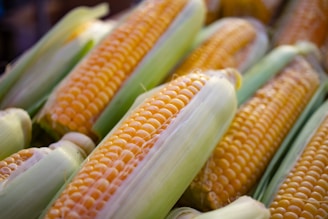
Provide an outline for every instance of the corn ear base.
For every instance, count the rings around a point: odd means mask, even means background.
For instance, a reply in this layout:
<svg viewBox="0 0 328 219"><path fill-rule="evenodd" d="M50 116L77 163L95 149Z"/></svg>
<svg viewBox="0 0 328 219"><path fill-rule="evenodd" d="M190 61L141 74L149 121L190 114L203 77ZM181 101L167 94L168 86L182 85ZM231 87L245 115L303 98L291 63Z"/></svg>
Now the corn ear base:
<svg viewBox="0 0 328 219"><path fill-rule="evenodd" d="M38 162L34 162L32 166L28 159L26 164L22 164L16 171L5 180L0 183L0 218L10 218L14 219L25 218L37 218L42 211L47 205L52 198L69 177L80 165L87 155L88 151L95 147L94 143L87 137L79 133L69 133L59 141L47 147L36 148L40 150L44 150L43 156Z"/></svg>
<svg viewBox="0 0 328 219"><path fill-rule="evenodd" d="M318 49L311 43L300 43L302 44L288 45L284 45L277 47L272 50L261 59L248 70L243 74L243 84L239 90L237 91L238 103L240 105L250 98L263 84L275 75L280 72L280 70L294 59L298 55L304 55L312 53L317 53Z"/></svg>
<svg viewBox="0 0 328 219"><path fill-rule="evenodd" d="M46 98L53 88L86 53L110 30L112 23L107 23L96 20L99 17L103 16L108 12L108 8L106 4L102 4L93 8L81 7L75 9L69 13L61 20L37 43L14 62L5 73L0 80L0 108L17 107L23 108L29 112L32 117ZM92 22L89 27L73 40L67 42L67 36L71 36L78 26L85 25L86 22Z"/></svg>
<svg viewBox="0 0 328 219"><path fill-rule="evenodd" d="M30 117L26 111L22 109L18 108L8 108L8 109L0 111L0 152L0 160L1 160L22 149L28 147L31 141L32 135L32 122Z"/></svg>
<svg viewBox="0 0 328 219"><path fill-rule="evenodd" d="M264 204L248 196L244 195L224 207L214 210L207 212L201 212L192 208L188 207L182 207L174 209L169 214L165 219L216 219L220 218L229 219L241 219L239 218L248 219L270 219L270 211L264 205Z"/></svg>
<svg viewBox="0 0 328 219"><path fill-rule="evenodd" d="M161 83L167 76L170 70L174 67L181 57L185 55L193 42L196 33L198 33L202 27L205 17L205 7L203 1L199 0L191 0L180 13L155 45L153 49L148 53L138 65L129 78L122 86L122 87L115 95L109 104L104 110L93 126L93 131L101 138L107 134L115 125L129 108L137 96L147 91ZM174 48L174 52L172 52L172 48Z"/></svg>

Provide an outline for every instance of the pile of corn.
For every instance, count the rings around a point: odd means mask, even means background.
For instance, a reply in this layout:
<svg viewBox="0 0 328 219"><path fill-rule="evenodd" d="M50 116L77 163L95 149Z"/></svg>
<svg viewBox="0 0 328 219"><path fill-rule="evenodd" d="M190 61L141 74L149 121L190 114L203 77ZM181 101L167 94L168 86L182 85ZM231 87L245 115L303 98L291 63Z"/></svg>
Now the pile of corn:
<svg viewBox="0 0 328 219"><path fill-rule="evenodd" d="M220 218L235 219L328 218L328 0L258 0L254 1L202 0L144 0L116 20L102 19L110 12L106 3L93 7L78 7L67 14L36 44L10 64L0 79L0 218L8 219L51 218L147 219Z"/></svg>

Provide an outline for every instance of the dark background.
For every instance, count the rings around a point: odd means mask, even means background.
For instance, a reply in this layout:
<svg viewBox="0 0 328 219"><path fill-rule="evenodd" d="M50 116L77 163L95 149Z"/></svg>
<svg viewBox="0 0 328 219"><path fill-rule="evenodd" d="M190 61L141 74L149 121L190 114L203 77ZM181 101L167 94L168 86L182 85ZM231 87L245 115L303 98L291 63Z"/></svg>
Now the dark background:
<svg viewBox="0 0 328 219"><path fill-rule="evenodd" d="M75 7L84 5L87 6L93 6L103 2L108 2L110 6L110 13L104 19L116 16L139 2L136 0L106 0L108 1L100 0L0 0L0 76L7 64L31 46L51 28L62 16Z"/></svg>

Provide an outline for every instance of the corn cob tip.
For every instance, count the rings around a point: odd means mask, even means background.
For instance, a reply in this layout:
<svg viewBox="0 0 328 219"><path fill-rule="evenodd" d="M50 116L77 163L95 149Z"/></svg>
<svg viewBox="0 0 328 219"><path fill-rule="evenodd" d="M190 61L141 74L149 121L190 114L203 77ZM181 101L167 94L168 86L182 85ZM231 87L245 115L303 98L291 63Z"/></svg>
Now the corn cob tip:
<svg viewBox="0 0 328 219"><path fill-rule="evenodd" d="M96 146L93 140L89 137L84 134L77 132L68 132L62 137L60 141L67 141L71 142L75 145L79 147L79 148L83 154L85 156L89 155L91 152L95 147ZM49 147L52 149L54 149L59 146L61 146L58 144L51 144Z"/></svg>
<svg viewBox="0 0 328 219"><path fill-rule="evenodd" d="M211 70L205 71L206 74L213 75L217 75L221 77L220 75L221 75L226 78L227 78L230 83L234 86L235 90L238 90L242 85L242 76L241 72L234 68L224 68L226 69L218 70ZM198 70L197 70L197 71L201 72Z"/></svg>

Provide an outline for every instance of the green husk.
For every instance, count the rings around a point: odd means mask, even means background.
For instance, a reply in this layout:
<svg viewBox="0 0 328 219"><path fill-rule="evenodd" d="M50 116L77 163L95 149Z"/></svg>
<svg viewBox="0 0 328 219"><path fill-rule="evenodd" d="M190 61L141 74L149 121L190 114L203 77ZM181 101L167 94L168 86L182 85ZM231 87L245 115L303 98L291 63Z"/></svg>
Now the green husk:
<svg viewBox="0 0 328 219"><path fill-rule="evenodd" d="M104 15L108 12L108 8L107 4L102 4L92 8L86 7L79 7L73 10L62 19L43 37L32 47L18 58L14 63L10 65L5 73L0 79L0 108L14 107L18 107L26 109L32 117L43 102L43 101L53 88L69 71L101 38L110 28L104 25L95 33L91 33L86 31L72 41L67 43L67 37L71 35L78 27L86 22L94 20Z"/></svg>
<svg viewBox="0 0 328 219"><path fill-rule="evenodd" d="M191 0L180 13L167 30L161 37L150 52L143 59L128 79L124 83L97 120L92 129L100 139L108 133L122 117L130 107L137 96L147 91L161 83L167 76L169 72L181 58L190 48L196 34L202 27L205 17L205 7L203 2L199 0Z"/></svg>
<svg viewBox="0 0 328 219"><path fill-rule="evenodd" d="M261 87L271 78L277 74L286 66L298 55L305 55L311 53L317 52L317 48L313 44L309 43L301 43L303 44L289 45L284 45L277 47L272 50L243 74L243 83L242 87L238 90L237 94L239 105L243 103L247 100Z"/></svg>
<svg viewBox="0 0 328 219"><path fill-rule="evenodd" d="M22 109L18 108L9 108L5 110L0 110L0 160L1 160L22 149L28 147L31 141L32 133L32 122L30 117L26 111Z"/></svg>
<svg viewBox="0 0 328 219"><path fill-rule="evenodd" d="M33 156L20 166L5 180L0 182L0 218L21 219L32 219L37 218L42 211L47 205L52 198L69 177L80 165L87 155L89 149L95 147L94 143L88 137L78 133L69 133L59 141L47 147L36 148L36 158ZM82 141L80 142L76 139L78 138ZM69 139L73 137L72 141Z"/></svg>

